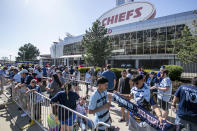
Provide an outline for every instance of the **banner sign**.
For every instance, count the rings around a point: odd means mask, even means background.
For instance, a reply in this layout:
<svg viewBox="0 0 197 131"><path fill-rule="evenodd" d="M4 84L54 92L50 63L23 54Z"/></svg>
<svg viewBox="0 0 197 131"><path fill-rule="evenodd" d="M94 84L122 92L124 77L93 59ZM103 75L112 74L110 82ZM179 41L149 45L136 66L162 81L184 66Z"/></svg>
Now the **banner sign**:
<svg viewBox="0 0 197 131"><path fill-rule="evenodd" d="M142 21L154 18L156 14L156 10L153 4L152 4L148 2L131 2L118 6L108 11L102 15L99 19L99 20L102 24L103 25L107 28L109 28L114 27L131 23Z"/></svg>
<svg viewBox="0 0 197 131"><path fill-rule="evenodd" d="M131 112L135 115L139 117L142 121L144 121L152 127L156 129L158 131L166 131L170 128L174 126L173 125L165 121L161 124L160 123L160 122L154 115L147 111L143 108L142 107L135 104L124 98L117 93L116 92L113 96L114 99L113 100L121 106L122 106Z"/></svg>

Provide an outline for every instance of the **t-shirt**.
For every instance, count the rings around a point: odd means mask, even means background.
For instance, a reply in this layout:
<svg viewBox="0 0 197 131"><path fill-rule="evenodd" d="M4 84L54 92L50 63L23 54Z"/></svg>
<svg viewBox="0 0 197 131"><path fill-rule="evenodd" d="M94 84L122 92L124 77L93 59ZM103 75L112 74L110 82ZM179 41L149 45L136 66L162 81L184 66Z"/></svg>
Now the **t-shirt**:
<svg viewBox="0 0 197 131"><path fill-rule="evenodd" d="M78 103L76 109L76 111L84 115L86 114L85 105L80 105L80 103Z"/></svg>
<svg viewBox="0 0 197 131"><path fill-rule="evenodd" d="M131 89L131 95L133 95L135 102L136 100L137 105L139 105L143 106L143 102L146 101L146 102L150 102L150 88L144 83L143 87L140 89L135 86Z"/></svg>
<svg viewBox="0 0 197 131"><path fill-rule="evenodd" d="M70 79L69 76L69 72L62 71L64 72L62 73L65 80L66 81L68 81Z"/></svg>
<svg viewBox="0 0 197 131"><path fill-rule="evenodd" d="M132 74L130 73L128 73L127 76L130 80L132 78Z"/></svg>
<svg viewBox="0 0 197 131"><path fill-rule="evenodd" d="M75 69L71 69L69 70L70 74L73 74L74 70Z"/></svg>
<svg viewBox="0 0 197 131"><path fill-rule="evenodd" d="M184 118L188 118L191 119L196 120L196 124L197 122L197 88L196 86L188 85L184 85L180 86L174 95L179 98L178 112L177 110L177 112L178 116L184 119Z"/></svg>
<svg viewBox="0 0 197 131"><path fill-rule="evenodd" d="M50 92L50 98L54 96L60 91L61 91L61 88L58 83L53 80L49 85L50 90L51 89L55 89L54 90L53 92Z"/></svg>
<svg viewBox="0 0 197 131"><path fill-rule="evenodd" d="M34 79L33 76L29 75L27 75L24 80L24 83L27 85L29 85L32 79Z"/></svg>
<svg viewBox="0 0 197 131"><path fill-rule="evenodd" d="M150 76L147 80L147 82L146 82L148 86L153 87L151 86L155 86L155 84L159 83L159 82L156 77L151 78Z"/></svg>
<svg viewBox="0 0 197 131"><path fill-rule="evenodd" d="M80 79L80 71L76 70L78 71L75 71L73 75L74 75L74 80L75 80L79 81Z"/></svg>
<svg viewBox="0 0 197 131"><path fill-rule="evenodd" d="M6 71L2 69L0 71L0 76L5 76L6 75Z"/></svg>
<svg viewBox="0 0 197 131"><path fill-rule="evenodd" d="M21 77L20 73L16 73L18 74L15 74L13 78L15 82L16 82L20 83L21 81Z"/></svg>
<svg viewBox="0 0 197 131"><path fill-rule="evenodd" d="M87 83L91 83L91 75L87 72L86 71L85 78L85 82Z"/></svg>
<svg viewBox="0 0 197 131"><path fill-rule="evenodd" d="M114 80L116 80L116 78L115 73L110 70L108 70L104 72L103 71L102 76L104 76L108 81L108 86L107 90L113 90L114 88Z"/></svg>
<svg viewBox="0 0 197 131"><path fill-rule="evenodd" d="M101 107L107 103L108 98L107 91L103 91L101 94L97 89L97 92L96 90L92 96L91 95L90 102L88 108L90 110L95 110L97 108ZM108 109L103 109L105 110L102 110L98 112L97 111L94 115L95 117L94 122L96 126L98 122L103 122L108 124L112 123L110 121L110 114ZM105 128L104 126L100 126L99 128L100 130L104 130Z"/></svg>
<svg viewBox="0 0 197 131"><path fill-rule="evenodd" d="M61 104L71 109L76 110L76 103L79 98L79 95L77 93L70 91L68 93L68 100L67 97L67 93L65 91L62 91L58 92L55 96L51 98L51 102L59 102L59 104ZM58 115L59 120L65 121L65 119L66 119L72 115L72 111L71 113L70 110L68 114L68 110L64 110L64 108L59 108L59 117Z"/></svg>
<svg viewBox="0 0 197 131"><path fill-rule="evenodd" d="M158 89L158 97L159 99L164 101L169 102L172 94L172 83L169 77L166 77L165 79L164 77L159 86L159 88L169 87L167 88L170 88L166 91L162 91Z"/></svg>
<svg viewBox="0 0 197 131"><path fill-rule="evenodd" d="M38 78L42 78L43 74L42 70L40 73L37 69L33 72L37 74L36 77Z"/></svg>
<svg viewBox="0 0 197 131"><path fill-rule="evenodd" d="M130 78L126 77L127 78L120 78L120 93L123 94L130 94L130 89L131 91L130 86L130 82L129 84Z"/></svg>
<svg viewBox="0 0 197 131"><path fill-rule="evenodd" d="M64 85L66 81L61 75L59 78L62 84L63 85Z"/></svg>
<svg viewBox="0 0 197 131"><path fill-rule="evenodd" d="M48 68L44 67L42 68L43 74L44 75L42 76L47 77L47 69Z"/></svg>
<svg viewBox="0 0 197 131"><path fill-rule="evenodd" d="M153 100L153 98L151 98L150 93L150 88L144 83L143 87L140 89L134 86L131 90L131 95L135 96L134 97L134 99L138 106L139 105L141 106L148 111L151 110L151 106L155 105L156 104ZM141 131L141 130L145 131L149 129L150 127L146 122L142 121L141 120L140 118L136 116L131 112L130 113L131 120L130 123L129 128L134 130L134 129L138 128ZM138 120L135 119L138 118Z"/></svg>

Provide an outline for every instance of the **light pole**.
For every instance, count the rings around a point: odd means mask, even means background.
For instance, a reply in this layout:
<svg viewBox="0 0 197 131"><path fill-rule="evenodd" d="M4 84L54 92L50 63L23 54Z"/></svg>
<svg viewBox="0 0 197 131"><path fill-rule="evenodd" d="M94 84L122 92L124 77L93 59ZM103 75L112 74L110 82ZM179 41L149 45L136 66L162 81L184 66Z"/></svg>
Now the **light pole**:
<svg viewBox="0 0 197 131"><path fill-rule="evenodd" d="M10 57L10 65L11 63L11 56L13 55L9 55Z"/></svg>
<svg viewBox="0 0 197 131"><path fill-rule="evenodd" d="M25 51L23 51L23 61L25 61Z"/></svg>

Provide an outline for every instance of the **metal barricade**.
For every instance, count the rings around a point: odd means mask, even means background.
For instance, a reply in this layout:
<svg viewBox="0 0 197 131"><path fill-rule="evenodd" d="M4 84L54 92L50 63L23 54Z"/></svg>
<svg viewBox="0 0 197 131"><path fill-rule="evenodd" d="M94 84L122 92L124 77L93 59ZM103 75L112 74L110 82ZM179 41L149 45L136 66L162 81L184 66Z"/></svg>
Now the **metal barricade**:
<svg viewBox="0 0 197 131"><path fill-rule="evenodd" d="M165 113L167 113L167 118L171 123L175 123L176 115L176 114L171 108L171 106L174 95L164 94L166 93L159 93L155 92L152 94L156 95L156 100L157 104L160 108L162 112L163 115L165 112L165 111L169 111ZM159 95L163 98L163 96L170 96L170 100L169 101L165 101L162 99L159 99L158 96Z"/></svg>
<svg viewBox="0 0 197 131"><path fill-rule="evenodd" d="M94 130L95 126L92 120L90 119L86 116L67 107L66 106L55 103L51 104L50 99L43 95L39 93L35 92L31 92L27 94L23 92L21 92L21 89L15 89L15 87L13 87L13 99L16 103L33 121L33 123L37 123L43 130L58 131L61 129L61 131L69 131L73 130L77 131L80 128L84 130ZM27 126L22 129L29 127ZM29 126L31 126L31 122Z"/></svg>
<svg viewBox="0 0 197 131"><path fill-rule="evenodd" d="M69 81L71 82L73 86L73 90L82 97L89 97L90 96L90 92L93 92L94 91L93 86L91 83L87 83L84 81L79 81L71 79Z"/></svg>

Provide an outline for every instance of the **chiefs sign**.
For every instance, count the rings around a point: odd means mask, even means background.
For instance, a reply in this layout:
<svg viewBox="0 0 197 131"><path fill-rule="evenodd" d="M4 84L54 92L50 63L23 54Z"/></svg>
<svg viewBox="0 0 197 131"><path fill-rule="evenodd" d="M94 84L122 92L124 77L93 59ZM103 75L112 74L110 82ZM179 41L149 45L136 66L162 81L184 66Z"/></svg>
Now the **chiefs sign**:
<svg viewBox="0 0 197 131"><path fill-rule="evenodd" d="M104 25L108 28L125 24L142 21L149 19L154 18L156 14L156 11L154 7L151 3L147 2L132 2L125 4L121 6L116 7L103 14L99 19L103 25Z"/></svg>

